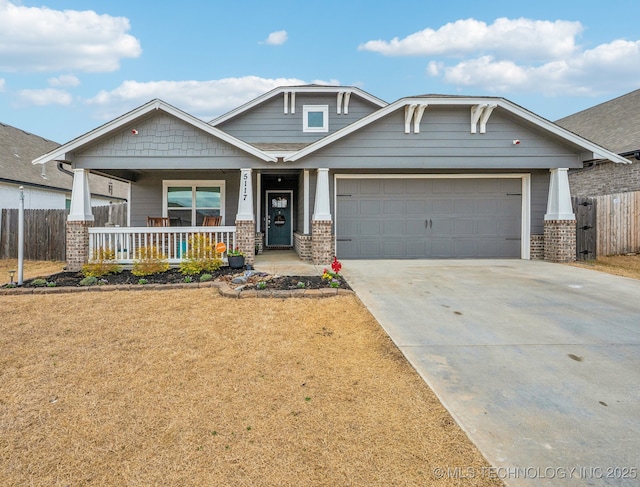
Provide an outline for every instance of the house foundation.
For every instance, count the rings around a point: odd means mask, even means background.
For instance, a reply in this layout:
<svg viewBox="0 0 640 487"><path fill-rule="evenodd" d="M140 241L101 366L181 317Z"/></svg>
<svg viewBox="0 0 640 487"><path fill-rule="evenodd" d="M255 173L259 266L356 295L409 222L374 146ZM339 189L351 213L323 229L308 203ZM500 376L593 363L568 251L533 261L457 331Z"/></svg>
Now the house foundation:
<svg viewBox="0 0 640 487"><path fill-rule="evenodd" d="M576 220L545 220L544 225L544 260L561 263L572 262L576 260Z"/></svg>
<svg viewBox="0 0 640 487"><path fill-rule="evenodd" d="M89 257L89 228L94 226L94 221L66 221L66 253L67 271L74 272L79 272L88 261Z"/></svg>

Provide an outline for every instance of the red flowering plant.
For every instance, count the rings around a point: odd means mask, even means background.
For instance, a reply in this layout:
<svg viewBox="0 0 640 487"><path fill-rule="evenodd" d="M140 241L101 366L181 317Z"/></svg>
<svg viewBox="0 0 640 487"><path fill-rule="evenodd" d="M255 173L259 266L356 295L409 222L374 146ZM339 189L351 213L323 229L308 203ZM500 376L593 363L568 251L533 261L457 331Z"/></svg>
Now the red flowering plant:
<svg viewBox="0 0 640 487"><path fill-rule="evenodd" d="M341 277L339 273L342 268L342 264L338 261L335 255L331 265L331 270L325 268L323 271L322 279L328 281L330 287L335 288L340 287Z"/></svg>

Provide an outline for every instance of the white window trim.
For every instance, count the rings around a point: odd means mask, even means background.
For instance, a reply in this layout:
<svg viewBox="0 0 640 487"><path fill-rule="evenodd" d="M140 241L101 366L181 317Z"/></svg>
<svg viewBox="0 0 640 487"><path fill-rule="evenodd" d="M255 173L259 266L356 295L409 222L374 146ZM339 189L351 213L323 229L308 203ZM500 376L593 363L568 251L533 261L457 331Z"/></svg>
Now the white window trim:
<svg viewBox="0 0 640 487"><path fill-rule="evenodd" d="M168 188L174 186L192 187L192 221L196 222L194 213L195 209L195 192L193 191L195 187L199 187L220 186L220 211L222 218L221 226L225 226L225 209L226 181L222 180L163 180L163 217L168 217Z"/></svg>
<svg viewBox="0 0 640 487"><path fill-rule="evenodd" d="M329 128L329 109L328 105L303 105L303 132L328 132ZM308 116L309 112L323 112L323 127L309 127L308 122Z"/></svg>

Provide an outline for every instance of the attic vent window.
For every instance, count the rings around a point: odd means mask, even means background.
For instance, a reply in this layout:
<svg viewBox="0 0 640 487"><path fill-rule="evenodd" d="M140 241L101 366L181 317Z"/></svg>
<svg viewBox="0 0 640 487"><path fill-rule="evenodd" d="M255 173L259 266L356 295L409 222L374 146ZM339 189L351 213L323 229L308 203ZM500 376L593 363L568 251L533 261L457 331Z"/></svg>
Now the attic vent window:
<svg viewBox="0 0 640 487"><path fill-rule="evenodd" d="M303 132L328 132L328 105L305 105L303 108Z"/></svg>

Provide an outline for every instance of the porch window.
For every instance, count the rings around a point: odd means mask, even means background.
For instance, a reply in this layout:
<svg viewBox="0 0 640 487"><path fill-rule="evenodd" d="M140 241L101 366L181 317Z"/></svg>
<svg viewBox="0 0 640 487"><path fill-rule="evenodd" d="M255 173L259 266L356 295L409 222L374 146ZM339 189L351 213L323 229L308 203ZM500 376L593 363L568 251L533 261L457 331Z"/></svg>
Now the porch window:
<svg viewBox="0 0 640 487"><path fill-rule="evenodd" d="M225 185L224 181L205 180L201 181L188 181L175 180L163 182L164 215L170 218L171 226L201 226L205 216L222 216L224 226L224 193Z"/></svg>
<svg viewBox="0 0 640 487"><path fill-rule="evenodd" d="M305 105L303 108L303 132L328 132L328 105Z"/></svg>

